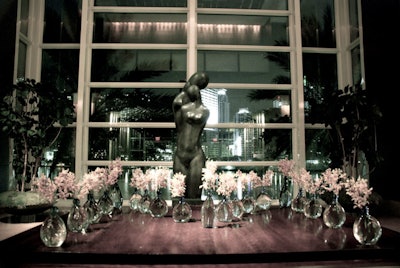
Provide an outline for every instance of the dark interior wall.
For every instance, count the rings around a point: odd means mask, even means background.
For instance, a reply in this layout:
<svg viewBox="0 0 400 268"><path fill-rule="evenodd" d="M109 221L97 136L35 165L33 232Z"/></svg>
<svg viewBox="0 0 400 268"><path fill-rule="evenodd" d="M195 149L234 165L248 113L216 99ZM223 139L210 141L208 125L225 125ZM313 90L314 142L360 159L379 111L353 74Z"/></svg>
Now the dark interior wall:
<svg viewBox="0 0 400 268"><path fill-rule="evenodd" d="M399 166L399 160L398 153L400 136L396 125L399 120L399 99L396 98L398 94L399 87L399 78L400 70L399 66L400 52L400 43L399 39L400 27L400 0L362 0L363 12L364 52L365 57L366 87L378 102L383 113L383 120L378 129L378 147L384 159L381 166L374 172L370 175L371 184L375 192L379 193L385 200L400 200L399 186L400 176L397 170Z"/></svg>
<svg viewBox="0 0 400 268"><path fill-rule="evenodd" d="M13 79L15 43L15 32L17 4L17 0L0 0L0 40L0 53L1 65L2 65L0 73L0 97L2 97L4 93L3 88L10 88L13 83ZM8 156L9 152L8 147L8 138L4 133L0 132L0 192L7 190L9 181Z"/></svg>

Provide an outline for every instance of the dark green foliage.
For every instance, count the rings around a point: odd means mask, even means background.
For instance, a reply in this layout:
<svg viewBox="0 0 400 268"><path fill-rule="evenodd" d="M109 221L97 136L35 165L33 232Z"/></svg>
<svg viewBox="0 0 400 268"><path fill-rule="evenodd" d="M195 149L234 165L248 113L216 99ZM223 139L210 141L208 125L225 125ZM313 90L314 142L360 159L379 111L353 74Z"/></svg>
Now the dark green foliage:
<svg viewBox="0 0 400 268"><path fill-rule="evenodd" d="M17 82L5 95L0 103L0 118L1 130L14 140L14 147L13 166L16 174L21 176L18 180L30 179L36 173L41 161L42 155L45 149L54 143L63 127L73 123L75 114L72 97L67 93L59 90L52 85L38 82L32 79L22 79Z"/></svg>

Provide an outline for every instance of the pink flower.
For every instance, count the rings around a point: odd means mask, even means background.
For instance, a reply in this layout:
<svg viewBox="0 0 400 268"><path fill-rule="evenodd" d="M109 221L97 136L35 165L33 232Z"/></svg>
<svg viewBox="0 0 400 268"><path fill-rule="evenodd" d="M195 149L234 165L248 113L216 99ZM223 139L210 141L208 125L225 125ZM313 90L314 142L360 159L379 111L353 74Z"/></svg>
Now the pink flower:
<svg viewBox="0 0 400 268"><path fill-rule="evenodd" d="M344 186L344 180L348 179L347 178L347 175L342 170L338 168L332 169L328 168L320 175L322 175L322 179L323 181L321 187L327 191L333 192L336 195L338 195L340 191Z"/></svg>
<svg viewBox="0 0 400 268"><path fill-rule="evenodd" d="M283 175L287 177L291 177L291 173L294 172L295 167L295 163L294 160L289 160L287 158L280 160L278 163L278 169Z"/></svg>
<svg viewBox="0 0 400 268"><path fill-rule="evenodd" d="M372 193L373 188L368 188L368 182L366 179L359 177L356 181L353 177L349 179L348 180L345 184L346 193L350 196L354 204L353 208L358 208L362 209L364 207L369 204L368 198L369 198Z"/></svg>
<svg viewBox="0 0 400 268"><path fill-rule="evenodd" d="M202 169L202 176L201 181L202 179L202 183L199 187L207 191L208 190L216 190L217 186L218 178L218 174L216 173L217 167L213 161L212 160L208 160L207 162L206 160L206 167Z"/></svg>
<svg viewBox="0 0 400 268"><path fill-rule="evenodd" d="M218 175L218 186L216 190L219 195L223 195L224 196L229 197L233 191L237 189L237 183L235 179L235 174L231 172L223 172Z"/></svg>

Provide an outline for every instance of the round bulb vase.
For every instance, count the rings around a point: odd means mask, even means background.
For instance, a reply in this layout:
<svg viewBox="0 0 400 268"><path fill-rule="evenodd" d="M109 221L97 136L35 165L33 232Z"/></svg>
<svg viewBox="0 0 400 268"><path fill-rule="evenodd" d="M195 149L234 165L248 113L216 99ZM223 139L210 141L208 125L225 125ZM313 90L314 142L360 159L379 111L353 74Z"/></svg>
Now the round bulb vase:
<svg viewBox="0 0 400 268"><path fill-rule="evenodd" d="M374 217L369 214L369 210L368 206L363 208L362 213L355 221L353 225L353 234L355 238L360 244L365 245L375 245L379 240L382 234L382 230L380 222Z"/></svg>
<svg viewBox="0 0 400 268"><path fill-rule="evenodd" d="M323 214L323 221L326 226L330 228L336 229L342 227L342 226L346 220L346 214L345 210L338 201L338 195L334 195L334 196L330 205L325 208Z"/></svg>
<svg viewBox="0 0 400 268"><path fill-rule="evenodd" d="M66 239L67 233L67 228L62 218L58 214L58 208L53 206L50 210L49 216L45 219L40 228L40 237L45 246L50 247L59 247L63 244Z"/></svg>
<svg viewBox="0 0 400 268"><path fill-rule="evenodd" d="M189 221L191 219L192 215L192 210L190 205L186 202L184 197L180 197L178 203L173 207L172 214L173 220L178 223L185 223Z"/></svg>

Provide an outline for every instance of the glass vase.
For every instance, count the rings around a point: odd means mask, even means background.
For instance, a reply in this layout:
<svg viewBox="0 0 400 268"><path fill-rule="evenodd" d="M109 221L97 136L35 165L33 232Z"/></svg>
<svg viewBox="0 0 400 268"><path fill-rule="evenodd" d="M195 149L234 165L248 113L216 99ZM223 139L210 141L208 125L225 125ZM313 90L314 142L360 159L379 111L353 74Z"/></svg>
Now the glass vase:
<svg viewBox="0 0 400 268"><path fill-rule="evenodd" d="M256 202L253 197L249 195L245 195L245 196L242 200L242 202L244 213L249 214L254 212L256 207Z"/></svg>
<svg viewBox="0 0 400 268"><path fill-rule="evenodd" d="M86 233L86 231L89 226L89 218L87 210L82 206L80 204L80 200L76 198L74 198L72 207L69 212L67 219L67 227L69 231L79 233Z"/></svg>
<svg viewBox="0 0 400 268"><path fill-rule="evenodd" d="M223 222L232 222L233 218L232 203L228 197L224 196L221 201L220 201L216 207L216 214L218 221Z"/></svg>
<svg viewBox="0 0 400 268"><path fill-rule="evenodd" d="M266 192L265 187L262 187L262 189L256 199L256 211L264 211L270 209L270 208L272 204L272 200Z"/></svg>
<svg viewBox="0 0 400 268"><path fill-rule="evenodd" d="M304 192L302 188L300 187L296 196L292 201L291 204L291 209L296 212L300 213L304 213L304 208L305 204L307 201L306 197L304 196Z"/></svg>
<svg viewBox="0 0 400 268"><path fill-rule="evenodd" d="M345 210L341 205L338 200L339 195L335 194L334 195L331 204L324 209L323 216L323 221L326 226L330 228L336 229L342 227L346 219L346 214Z"/></svg>
<svg viewBox="0 0 400 268"><path fill-rule="evenodd" d="M242 201L237 197L237 193L235 193L235 196L233 200L232 201L232 211L234 219L242 220L241 219L244 213L244 209Z"/></svg>
<svg viewBox="0 0 400 268"><path fill-rule="evenodd" d="M172 211L172 215L174 222L181 223L185 223L189 221L191 219L192 215L192 210L190 205L186 202L184 196L180 197L178 203L173 207Z"/></svg>
<svg viewBox="0 0 400 268"><path fill-rule="evenodd" d="M140 201L142 197L142 196L136 188L135 188L133 193L129 200L130 209L135 212L138 211L140 211Z"/></svg>
<svg viewBox="0 0 400 268"><path fill-rule="evenodd" d="M370 215L368 206L365 206L362 210L361 214L355 221L353 225L353 234L355 238L360 244L365 245L375 245L379 240L382 234L382 230L380 222L374 217Z"/></svg>
<svg viewBox="0 0 400 268"><path fill-rule="evenodd" d="M290 207L291 205L292 198L292 194L290 182L289 178L286 176L284 176L284 180L280 191L279 198L279 206L282 208L286 207Z"/></svg>
<svg viewBox="0 0 400 268"><path fill-rule="evenodd" d="M150 215L154 218L160 218L165 216L168 212L168 206L166 202L161 196L161 193L158 189L157 194L157 196L152 200L151 201L149 207Z"/></svg>
<svg viewBox="0 0 400 268"><path fill-rule="evenodd" d="M210 191L206 191L206 198L203 203L201 207L201 219L202 227L205 228L216 228L216 221L217 219L216 214L214 201L212 195Z"/></svg>
<svg viewBox="0 0 400 268"><path fill-rule="evenodd" d="M120 214L122 213L123 199L124 199L118 183L116 183L111 186L110 194L109 192L109 194L113 204L113 213Z"/></svg>
<svg viewBox="0 0 400 268"><path fill-rule="evenodd" d="M97 201L95 200L93 192L90 191L87 196L87 199L85 203L84 204L84 208L87 210L90 224L98 223L102 215L102 214L97 204Z"/></svg>
<svg viewBox="0 0 400 268"><path fill-rule="evenodd" d="M150 205L152 200L149 193L147 189L146 189L139 202L139 211L144 214L150 213Z"/></svg>
<svg viewBox="0 0 400 268"><path fill-rule="evenodd" d="M59 216L58 211L59 211L57 207L53 206L50 210L49 215L43 222L40 228L40 237L45 246L50 247L59 247L63 244L66 239L67 233L67 229L63 219Z"/></svg>
<svg viewBox="0 0 400 268"><path fill-rule="evenodd" d="M110 197L109 194L109 190L107 189L105 189L102 196L100 198L98 202L98 207L100 211L102 216L104 215L108 217L106 218L112 218L112 215L114 207L113 202Z"/></svg>
<svg viewBox="0 0 400 268"><path fill-rule="evenodd" d="M307 218L314 219L318 218L322 215L323 209L322 205L320 202L317 194L312 194L309 200L305 203L304 210L304 214Z"/></svg>

